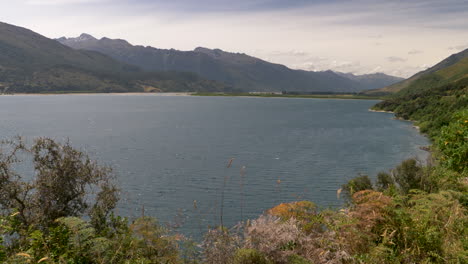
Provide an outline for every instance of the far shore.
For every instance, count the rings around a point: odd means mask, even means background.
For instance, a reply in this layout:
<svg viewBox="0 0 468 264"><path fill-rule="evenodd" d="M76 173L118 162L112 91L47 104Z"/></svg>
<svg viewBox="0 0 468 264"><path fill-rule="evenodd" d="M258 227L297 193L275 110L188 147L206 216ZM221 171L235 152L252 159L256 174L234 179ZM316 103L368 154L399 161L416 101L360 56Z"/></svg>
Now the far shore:
<svg viewBox="0 0 468 264"><path fill-rule="evenodd" d="M4 94L0 94L0 96L45 96L66 95L78 95L76 96L85 95L107 95L128 96L190 96L194 94L195 93L189 92L182 92L160 93L151 93L139 92L117 93L102 93L82 92L84 93L76 92L69 92L71 93L63 92L60 92L56 93L20 93Z"/></svg>
<svg viewBox="0 0 468 264"><path fill-rule="evenodd" d="M347 99L370 100L382 100L382 97L365 96L361 95L351 94L289 94L249 93L210 93L188 92L168 92L166 93L162 92L158 93L158 92L153 93L149 92L132 92L114 93L116 92L108 93L80 92L55 92L33 93L8 93L0 94L0 96L45 96L68 95L80 96L81 95L103 95L126 96L197 96L220 97L250 97L285 98L298 98L321 99Z"/></svg>
<svg viewBox="0 0 468 264"><path fill-rule="evenodd" d="M197 96L220 97L250 97L281 98L298 98L321 99L348 99L369 100L382 100L382 97L367 96L356 94L324 94L326 93L320 94L292 94L270 93L249 93L195 93L192 95Z"/></svg>

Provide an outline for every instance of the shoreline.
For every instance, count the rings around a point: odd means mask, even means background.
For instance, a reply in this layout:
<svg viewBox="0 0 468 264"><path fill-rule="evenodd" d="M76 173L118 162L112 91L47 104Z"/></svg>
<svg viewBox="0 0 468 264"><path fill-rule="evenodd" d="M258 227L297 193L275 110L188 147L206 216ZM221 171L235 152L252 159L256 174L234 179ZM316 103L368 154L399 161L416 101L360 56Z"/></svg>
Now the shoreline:
<svg viewBox="0 0 468 264"><path fill-rule="evenodd" d="M71 95L75 95L79 96L84 95L82 96L89 95L105 95L126 96L191 96L195 93L191 92L182 92L160 93L148 93L140 92L118 93L94 93L90 92L76 93L70 92L72 93L22 93L4 94L0 94L0 96L50 96Z"/></svg>
<svg viewBox="0 0 468 264"><path fill-rule="evenodd" d="M210 97L237 97L260 98L291 98L314 99L331 99L354 100L382 100L382 97L372 97L359 95L349 94L296 94L298 95L292 94L269 94L235 93L231 94L227 93L194 93L193 96Z"/></svg>
<svg viewBox="0 0 468 264"><path fill-rule="evenodd" d="M377 97L373 97L350 95L274 95L238 94L223 94L209 93L187 92L178 92L156 93L139 92L109 93L79 92L51 92L49 93L22 93L0 94L0 96L47 96L70 95L84 96L89 95L98 95L102 96L106 95L119 96L189 96L212 97L235 97L258 98L289 98L293 99L297 98L304 99L329 99L352 100L383 100Z"/></svg>
<svg viewBox="0 0 468 264"><path fill-rule="evenodd" d="M395 113L391 111L379 110L368 109L368 111L372 112L385 113L390 113L394 114Z"/></svg>
<svg viewBox="0 0 468 264"><path fill-rule="evenodd" d="M414 124L418 121L414 120L409 120L394 116L392 119L397 120L409 122L413 123L412 124L412 128L417 130L419 133L425 137L427 137L427 135L423 133L420 132L420 126ZM396 114L392 111L378 110L368 109L369 112L384 113Z"/></svg>

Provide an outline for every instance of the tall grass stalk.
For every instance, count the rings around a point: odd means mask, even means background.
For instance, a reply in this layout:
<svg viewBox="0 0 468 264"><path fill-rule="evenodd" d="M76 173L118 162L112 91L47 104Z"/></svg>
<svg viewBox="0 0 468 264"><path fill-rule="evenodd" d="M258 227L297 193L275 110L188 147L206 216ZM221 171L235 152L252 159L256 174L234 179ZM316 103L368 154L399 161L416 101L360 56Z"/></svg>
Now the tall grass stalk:
<svg viewBox="0 0 468 264"><path fill-rule="evenodd" d="M244 166L242 166L240 170L240 185L241 203L241 221L242 223L244 219L243 215L244 201L244 188L243 190L244 185L244 181L246 173L246 167Z"/></svg>
<svg viewBox="0 0 468 264"><path fill-rule="evenodd" d="M228 163L224 171L224 178L222 188L220 210L220 226L222 227L224 226L223 221L224 199L224 195L227 182L229 178L227 174L227 169L229 169L231 167L234 160L234 158L231 158Z"/></svg>

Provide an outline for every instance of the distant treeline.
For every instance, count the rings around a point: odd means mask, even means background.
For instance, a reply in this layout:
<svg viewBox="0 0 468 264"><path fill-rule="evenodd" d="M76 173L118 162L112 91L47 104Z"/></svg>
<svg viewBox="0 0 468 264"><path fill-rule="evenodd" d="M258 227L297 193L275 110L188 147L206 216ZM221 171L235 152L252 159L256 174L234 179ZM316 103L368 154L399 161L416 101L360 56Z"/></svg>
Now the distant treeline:
<svg viewBox="0 0 468 264"><path fill-rule="evenodd" d="M318 91L282 91L281 94L286 95L357 95L360 93L354 92L336 92Z"/></svg>

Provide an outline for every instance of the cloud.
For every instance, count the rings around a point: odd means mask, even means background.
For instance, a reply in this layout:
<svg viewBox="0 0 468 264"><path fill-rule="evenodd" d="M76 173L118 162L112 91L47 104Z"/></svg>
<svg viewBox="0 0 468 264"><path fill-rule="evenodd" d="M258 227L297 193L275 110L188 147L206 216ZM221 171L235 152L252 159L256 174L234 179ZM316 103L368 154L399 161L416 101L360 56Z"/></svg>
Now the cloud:
<svg viewBox="0 0 468 264"><path fill-rule="evenodd" d="M293 64L290 66L294 69L300 69L310 71L321 71L332 70L338 72L351 73L360 74L369 73L370 69L366 66L363 66L360 61L352 61L335 59L331 58L317 57L310 57L305 60L299 63Z"/></svg>
<svg viewBox="0 0 468 264"><path fill-rule="evenodd" d="M271 56L284 57L301 57L310 56L310 54L304 51L300 50L291 50L287 51L273 51L269 53Z"/></svg>
<svg viewBox="0 0 468 264"><path fill-rule="evenodd" d="M395 56L389 56L391 57L387 57L386 60L392 63L402 62L406 62L407 60L407 59Z"/></svg>
<svg viewBox="0 0 468 264"><path fill-rule="evenodd" d="M468 46L459 44L465 43L468 32L468 1L452 0L414 0L410 1L390 0L237 0L95 0L0 0L0 16L5 22L29 28L48 37L74 36L84 32L100 37L121 38L138 45L169 49L192 50L198 46L222 49L228 51L245 53L276 63L280 63L292 68L310 70L334 70L360 74L378 71L405 77L418 71L423 64L433 65L452 53ZM418 54L424 49L424 56L409 56Z"/></svg>
<svg viewBox="0 0 468 264"><path fill-rule="evenodd" d="M407 78L417 73L425 70L431 67L431 66L427 64L423 64L421 65L413 66L397 67L399 68L392 70L386 72L389 74L395 76L399 76Z"/></svg>
<svg viewBox="0 0 468 264"><path fill-rule="evenodd" d="M47 6L54 6L67 5L82 4L99 3L108 2L108 0L28 0L24 3L27 5Z"/></svg>
<svg viewBox="0 0 468 264"><path fill-rule="evenodd" d="M460 51L464 50L468 48L468 42L467 44L463 44L455 46L452 46L448 48L449 50Z"/></svg>
<svg viewBox="0 0 468 264"><path fill-rule="evenodd" d="M180 12L199 13L228 12L252 12L290 9L295 8L301 8L305 6L310 6L311 2L308 0L290 0L286 1L282 0L237 0L235 1L229 0L173 0L169 1L165 0L113 0L115 1L126 2L130 5L145 5L150 9L154 8ZM315 0L312 4L325 3L327 0Z"/></svg>
<svg viewBox="0 0 468 264"><path fill-rule="evenodd" d="M409 55L413 55L425 53L421 50L413 49L414 50L410 50L408 53Z"/></svg>

